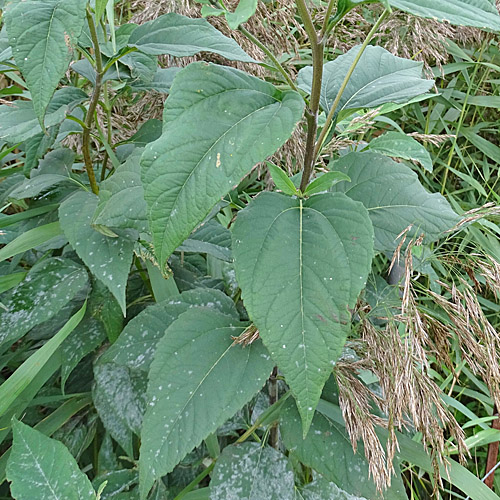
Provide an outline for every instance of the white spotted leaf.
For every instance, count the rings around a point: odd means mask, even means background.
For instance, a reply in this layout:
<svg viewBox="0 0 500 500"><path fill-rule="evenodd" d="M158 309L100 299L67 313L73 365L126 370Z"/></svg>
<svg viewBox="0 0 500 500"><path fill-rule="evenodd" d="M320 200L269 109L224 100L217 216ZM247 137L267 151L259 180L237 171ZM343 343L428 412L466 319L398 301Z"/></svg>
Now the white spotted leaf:
<svg viewBox="0 0 500 500"><path fill-rule="evenodd" d="M243 443L243 444L227 446L218 459L212 475L210 486L210 500L294 500L294 475L288 459L283 454L268 446L263 446L258 443Z"/></svg>
<svg viewBox="0 0 500 500"><path fill-rule="evenodd" d="M264 192L252 200L248 207L239 213L233 231L233 247L236 275L249 316L259 330L261 338L285 377L298 404L306 434L309 427L323 387L340 355L350 329L351 315L359 294L364 287L370 270L373 256L373 229L367 212L361 203L353 202L343 195L329 193L316 195L304 201L275 193Z"/></svg>
<svg viewBox="0 0 500 500"><path fill-rule="evenodd" d="M111 238L96 231L91 225L92 219L98 203L98 198L94 194L83 191L77 191L60 205L59 212L60 223L64 233L71 245L78 255L88 267L94 276L107 286L119 303L125 317L125 294L129 271L132 262L134 241L126 237Z"/></svg>
<svg viewBox="0 0 500 500"><path fill-rule="evenodd" d="M14 419L13 426L13 444L7 467L7 478L11 483L12 496L17 500L95 500L96 496L89 479L79 468L75 460L68 450L61 442L50 438L38 431Z"/></svg>
<svg viewBox="0 0 500 500"><path fill-rule="evenodd" d="M261 388L269 376L273 366L269 356L259 340L249 346L233 345L233 337L240 335L246 328L239 321L214 309L202 308L192 308L183 313L167 329L163 338L159 341L149 375L148 395L149 403L144 419L141 436L140 472L141 498L145 499L155 480L167 474L194 448L245 405ZM192 355L197 352L203 355Z"/></svg>

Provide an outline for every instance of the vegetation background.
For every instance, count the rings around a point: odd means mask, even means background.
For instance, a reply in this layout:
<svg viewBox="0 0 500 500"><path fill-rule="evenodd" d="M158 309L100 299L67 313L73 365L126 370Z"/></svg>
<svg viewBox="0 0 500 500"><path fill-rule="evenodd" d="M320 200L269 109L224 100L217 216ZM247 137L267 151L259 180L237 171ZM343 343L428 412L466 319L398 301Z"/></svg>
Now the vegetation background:
<svg viewBox="0 0 500 500"><path fill-rule="evenodd" d="M455 229L428 245L403 233L396 253L377 253L366 289L356 308L357 325L325 391L324 400L342 408L339 418L353 442L363 442L336 483L339 489L315 493L318 472L332 482L331 470L315 463L310 454L327 455L324 446L301 450L295 435L302 433L286 400L286 384L276 369L262 390L209 436L189 448L163 480L157 481L148 499L240 499L228 476L248 478L257 467L258 444L266 443L288 456L286 464L271 456L265 470L252 481L279 484L293 470L294 499L359 498L348 487L369 472L378 485L371 498L377 498L388 482L391 439L375 433L385 409L405 416L398 450L392 449L400 466L403 494L394 481L384 498L468 498L499 498L500 482L498 447L500 427L497 411L500 393L500 222L500 51L498 34L412 16L396 9L372 31L385 6L369 2L353 2L362 4L350 11L329 35L324 58L332 60L367 40L400 57L422 62L425 77L435 79L434 96L397 106L361 110L337 124L337 134L319 157L318 173L327 172L330 160L367 147L412 168L427 191L444 195L453 209L464 218ZM84 96L71 96L71 119L46 128L48 133L30 133L39 125L34 113L12 118L8 111L16 100L29 100L28 86L10 57L1 57L8 48L4 24L0 33L0 245L0 300L2 328L0 350L0 499L50 498L16 486L33 472L28 465L54 453L67 462L70 453L102 499L138 499L138 448L147 379L126 364L127 331L141 328L145 309L164 299L177 304L180 291L188 304L212 299L199 289L220 292L224 308L245 317L225 232L216 232L212 239L202 235L189 241L168 260L173 279L164 279L147 242L135 249L126 278L127 294L119 304L103 283L93 278L91 288L77 268L51 269L56 259L78 260L71 220L57 222L57 206L73 191L75 183L87 186L85 153L90 141L99 182L160 135L164 107L174 72L145 83L142 71L158 71L145 59L112 59L126 23L143 24L171 11L196 19L212 3L181 0L121 0L105 6L97 24L105 63L120 75L107 81L92 114L84 105L91 93L96 76L85 65L92 43L81 43L60 87L77 88ZM312 63L313 57L305 26L288 0L262 1L244 27L275 55L282 67L295 79L298 71ZM208 18L210 23L241 46L248 55L265 64L253 65L227 60L214 53L181 57L159 55L160 69L183 67L200 60L242 69L283 89L287 85L265 52L241 30L230 29L224 16ZM257 193L281 186L268 163L262 161L224 199L215 219L219 227L230 228L236 215ZM293 179L304 163L305 128L299 125L289 140L269 160ZM12 416L62 444L60 448L17 424L18 439L31 444L7 465L12 449ZM381 338L379 328L389 316L412 328L417 340L410 350L389 327ZM236 470L237 459L226 450L245 440L246 467ZM315 21L324 19L328 2L309 2ZM470 473L440 465L438 456L457 459ZM138 175L131 166L120 181L129 188L137 187ZM91 218L97 205L84 212L86 191L72 215ZM250 343L259 335L253 328L240 328L240 343ZM101 237L115 237L113 225L98 224ZM471 476L485 480L493 496L481 491ZM53 461L51 473L77 475ZM66 183L53 179L36 180L37 175L66 175ZM109 184L100 201L108 201L118 188ZM3 343L10 332L24 330L10 344ZM167 321L157 309L148 309L158 322ZM432 462L421 447L411 447L422 442L431 449ZM288 423L278 430L276 423L288 411ZM289 498L275 491L261 494L269 498ZM233 12L239 1L227 0L224 5ZM92 134L84 138L89 114ZM374 331L363 320L366 316L375 322ZM12 315L13 293L19 295ZM454 333L438 328L451 325ZM59 170L50 171L50 160Z"/></svg>

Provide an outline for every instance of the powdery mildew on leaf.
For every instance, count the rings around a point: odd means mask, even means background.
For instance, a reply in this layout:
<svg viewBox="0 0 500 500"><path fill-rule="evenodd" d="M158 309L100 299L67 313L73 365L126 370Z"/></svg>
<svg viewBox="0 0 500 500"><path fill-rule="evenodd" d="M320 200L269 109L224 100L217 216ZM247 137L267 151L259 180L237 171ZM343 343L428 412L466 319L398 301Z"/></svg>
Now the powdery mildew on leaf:
<svg viewBox="0 0 500 500"><path fill-rule="evenodd" d="M213 472L210 487L210 500L294 500L294 475L288 460L285 456L269 446L263 446L257 443L246 443L238 445L234 445L226 447L218 460Z"/></svg>

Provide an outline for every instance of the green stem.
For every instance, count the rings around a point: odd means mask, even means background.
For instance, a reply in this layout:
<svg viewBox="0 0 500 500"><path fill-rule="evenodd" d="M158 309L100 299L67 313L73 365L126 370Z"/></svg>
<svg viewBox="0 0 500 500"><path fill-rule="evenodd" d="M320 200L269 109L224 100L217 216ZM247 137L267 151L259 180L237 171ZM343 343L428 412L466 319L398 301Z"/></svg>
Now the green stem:
<svg viewBox="0 0 500 500"><path fill-rule="evenodd" d="M307 134L303 172L300 186L300 190L304 193L314 168L315 160L314 152L318 127L318 118L320 102L323 73L324 41L320 35L316 32L309 10L304 0L297 0L297 9L301 18L310 41L313 61L313 74L311 94L308 109L306 110L307 130Z"/></svg>
<svg viewBox="0 0 500 500"><path fill-rule="evenodd" d="M386 9L379 18L367 36L359 51L349 69L345 77L334 102L328 115L324 126L318 140L314 153L314 159L318 158L326 138L329 133L336 112L342 96L353 73L360 59L369 43L386 17L390 12Z"/></svg>
<svg viewBox="0 0 500 500"><path fill-rule="evenodd" d="M93 194L98 194L99 190L94 171L90 149L90 135L95 113L99 99L102 85L103 70L102 57L100 50L98 38L92 15L87 9L87 19L92 40L94 46L96 73L96 80L95 84L87 112L83 134L82 145L85 166L89 179Z"/></svg>
<svg viewBox="0 0 500 500"><path fill-rule="evenodd" d="M334 6L338 3L337 0L330 0L327 9L325 16L323 27L321 33L321 38L324 39L328 35L329 31L329 27L330 23L329 22Z"/></svg>
<svg viewBox="0 0 500 500"><path fill-rule="evenodd" d="M242 26L238 26L238 30L245 36L253 43L265 53L272 62L278 72L282 74L289 86L294 90L298 92L298 88L293 81L290 76L278 60L270 50L251 33Z"/></svg>

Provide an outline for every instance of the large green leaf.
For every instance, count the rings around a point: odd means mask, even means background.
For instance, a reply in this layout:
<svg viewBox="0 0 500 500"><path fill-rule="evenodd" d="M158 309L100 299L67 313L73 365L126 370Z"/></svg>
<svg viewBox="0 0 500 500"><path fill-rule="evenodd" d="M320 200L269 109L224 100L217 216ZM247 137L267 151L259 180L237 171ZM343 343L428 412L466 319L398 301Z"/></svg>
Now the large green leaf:
<svg viewBox="0 0 500 500"><path fill-rule="evenodd" d="M194 63L177 74L166 104L164 133L161 138L147 147L142 160L144 186L150 224L156 253L160 263L164 264L172 252L188 237L190 233L207 215L220 198L229 192L253 166L273 153L290 137L303 112L304 100L295 92L281 92L270 84L232 68L203 63Z"/></svg>
<svg viewBox="0 0 500 500"><path fill-rule="evenodd" d="M204 19L194 19L174 13L167 13L154 20L145 23L134 30L128 42L129 46L136 47L141 51L147 54L156 55L166 54L178 57L192 56L200 52L211 52L221 55L227 59L248 62L257 62L244 52L234 40L225 36Z"/></svg>
<svg viewBox="0 0 500 500"><path fill-rule="evenodd" d="M293 401L289 401L281 414L280 432L286 447L300 462L322 474L327 479L333 482L340 488L350 494L369 499L377 498L377 490L375 484L369 476L369 466L362 445L355 455L351 442L344 427L319 413L314 416L310 431L306 439L302 439L300 416ZM392 477L392 485L384 494L384 500L407 500L403 483L400 476ZM395 463L395 468L399 473L399 469ZM355 475L352 471L356 471Z"/></svg>
<svg viewBox="0 0 500 500"><path fill-rule="evenodd" d="M375 250L390 252L394 251L398 245L397 236L411 224L412 228L408 234L408 239L424 233L427 243L436 240L447 230L453 227L460 219L442 195L428 193L420 183L416 174L408 167L377 153L369 152L350 153L334 163L334 169L344 172L351 178L351 183L341 182L333 187L333 191L342 192L354 200L362 202L367 208L375 230Z"/></svg>
<svg viewBox="0 0 500 500"><path fill-rule="evenodd" d="M423 63L397 57L381 47L375 46L368 46L359 61L338 104L337 111L365 108L374 108L386 103L403 103L408 101L412 98L428 91L433 85L435 81L422 79L422 71ZM356 46L345 54L324 65L324 74L321 93L321 106L325 111L329 112L345 77L361 47ZM313 71L311 66L302 69L299 73L297 80L299 87L307 92L311 91Z"/></svg>
<svg viewBox="0 0 500 500"><path fill-rule="evenodd" d="M73 50L84 25L86 12L86 2L82 0L17 0L8 5L5 18L9 40L12 47L15 61L25 79L32 96L34 109L37 117L42 123L48 105L60 80L65 74L73 55Z"/></svg>
<svg viewBox="0 0 500 500"><path fill-rule="evenodd" d="M164 335L166 328L184 312L191 308L196 307L212 308L237 320L239 317L232 300L222 292L212 289L197 289L184 292L174 299L154 305L148 307L129 322L120 335L118 339L104 354L101 358L101 362L111 362L128 367L134 370L148 371L158 342Z"/></svg>
<svg viewBox="0 0 500 500"><path fill-rule="evenodd" d="M258 443L245 443L226 447L218 459L210 483L210 500L228 500L234 498L241 500L294 500L294 475L288 459L284 455L272 448Z"/></svg>
<svg viewBox="0 0 500 500"><path fill-rule="evenodd" d="M313 482L310 483L300 490L295 500L326 500L324 499L333 500L370 500L370 498L383 498L378 494L376 494L372 497L368 498L352 495L338 487L336 484L325 479L320 476L316 476ZM384 499L386 498L384 494Z"/></svg>
<svg viewBox="0 0 500 500"><path fill-rule="evenodd" d="M17 500L95 500L96 496L89 479L79 468L74 458L63 444L18 421L14 421L13 426L14 439L12 449L7 468L7 477L11 483L11 490L13 497Z"/></svg>
<svg viewBox="0 0 500 500"><path fill-rule="evenodd" d="M60 223L65 235L76 252L94 275L109 288L119 303L125 316L126 301L125 296L127 282L133 255L134 241L123 236L115 238L108 237L96 231L91 225L92 218L98 203L98 197L82 190L75 193L61 204L59 210Z"/></svg>
<svg viewBox="0 0 500 500"><path fill-rule="evenodd" d="M140 462L141 498L145 498L155 480L170 472L184 456L240 409L253 397L264 384L272 369L272 363L265 349L259 341L247 346L233 345L233 337L242 333L245 327L232 317L209 308L193 308L182 314L167 330L164 337L159 341L149 375L148 394L150 401L143 423ZM200 356L193 356L193 352L204 353Z"/></svg>
<svg viewBox="0 0 500 500"><path fill-rule="evenodd" d="M233 249L237 279L242 291L244 303L262 338L285 377L298 403L306 434L312 419L323 386L340 354L350 328L351 310L366 282L373 258L373 229L366 209L359 203L352 203L347 197L329 193L316 195L304 201L265 191L253 200L246 209L239 213L233 230Z"/></svg>
<svg viewBox="0 0 500 500"><path fill-rule="evenodd" d="M449 22L451 24L462 26L470 26L495 31L500 31L500 17L498 11L495 6L495 2L488 0L441 0L437 1L431 0L389 0L390 5L417 16Z"/></svg>
<svg viewBox="0 0 500 500"><path fill-rule="evenodd" d="M331 193L316 195L304 201L273 193L262 193L244 210L238 214L233 233L233 246L236 274L250 318L254 321L267 348L283 373L297 401L304 425L304 435L308 430L324 384L340 354L350 328L351 310L366 282L373 258L373 229L366 209L359 203L353 203L345 196L338 196Z"/></svg>
<svg viewBox="0 0 500 500"><path fill-rule="evenodd" d="M0 309L0 321L2 328L0 335L0 345L13 342L20 338L35 326L55 316L63 306L70 302L81 289L86 286L88 279L85 269L69 260L56 257L39 262L32 268L26 277L3 301L5 307Z"/></svg>

